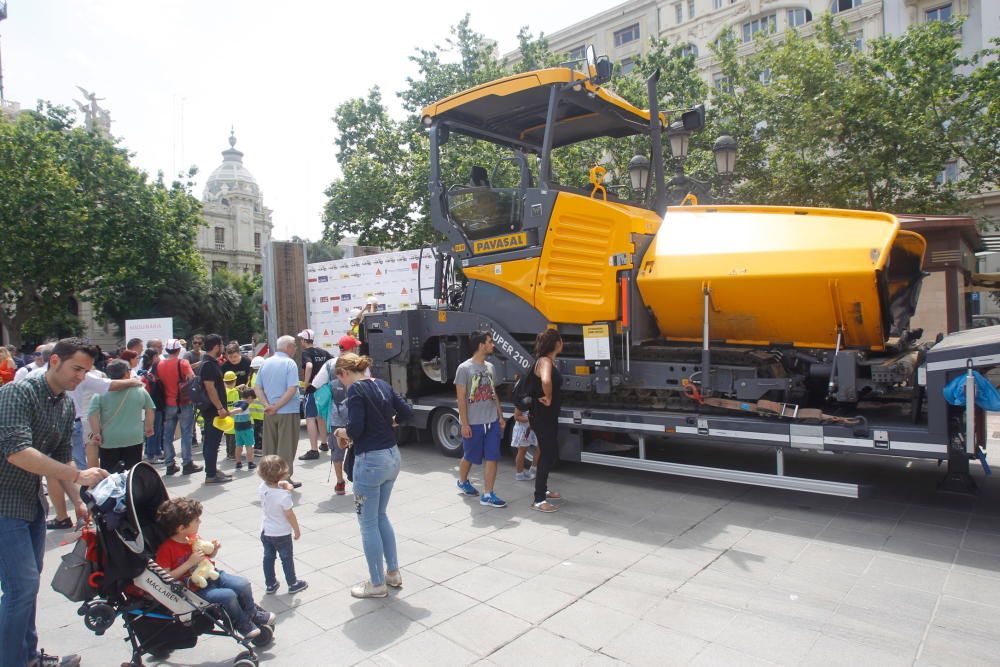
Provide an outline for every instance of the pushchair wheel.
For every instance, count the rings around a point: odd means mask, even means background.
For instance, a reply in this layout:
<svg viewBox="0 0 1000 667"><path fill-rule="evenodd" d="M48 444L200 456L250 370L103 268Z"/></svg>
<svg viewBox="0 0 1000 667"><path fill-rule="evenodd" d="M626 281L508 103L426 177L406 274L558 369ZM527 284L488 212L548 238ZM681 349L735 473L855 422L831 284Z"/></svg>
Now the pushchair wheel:
<svg viewBox="0 0 1000 667"><path fill-rule="evenodd" d="M115 611L111 605L102 602L92 604L87 607L84 613L84 623L87 628L99 635L103 635L105 631L113 625L116 615Z"/></svg>
<svg viewBox="0 0 1000 667"><path fill-rule="evenodd" d="M274 626L270 625L261 625L259 628L261 632L251 640L255 646L262 647L269 645L273 641L274 631Z"/></svg>
<svg viewBox="0 0 1000 667"><path fill-rule="evenodd" d="M234 660L234 667L258 667L258 659L249 652L241 652Z"/></svg>

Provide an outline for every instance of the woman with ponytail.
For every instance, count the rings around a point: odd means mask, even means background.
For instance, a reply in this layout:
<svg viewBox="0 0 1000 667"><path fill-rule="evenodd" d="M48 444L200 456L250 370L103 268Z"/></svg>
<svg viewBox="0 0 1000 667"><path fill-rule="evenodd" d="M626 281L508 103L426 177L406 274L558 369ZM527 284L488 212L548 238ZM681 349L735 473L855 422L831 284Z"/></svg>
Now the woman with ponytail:
<svg viewBox="0 0 1000 667"><path fill-rule="evenodd" d="M369 357L346 352L339 356L334 365L335 375L347 390L348 425L334 430L338 446L345 450L348 446L354 447L353 488L363 547L371 579L352 588L351 595L358 598L387 597L387 586L402 587L402 580L399 568L394 531L386 513L387 504L400 469L400 455L395 439L394 418L401 422L409 420L413 413L408 404L383 380L366 377L372 361Z"/></svg>
<svg viewBox="0 0 1000 667"><path fill-rule="evenodd" d="M547 329L537 335L534 353L536 360L533 372L540 380L542 395L535 400L530 410L529 417L531 429L536 434L538 457L536 469L535 487L533 509L543 512L555 512L559 507L548 501L562 499L559 494L548 490L548 475L558 456L558 422L561 405L562 376L555 363L555 358L563 349L562 337L556 329Z"/></svg>

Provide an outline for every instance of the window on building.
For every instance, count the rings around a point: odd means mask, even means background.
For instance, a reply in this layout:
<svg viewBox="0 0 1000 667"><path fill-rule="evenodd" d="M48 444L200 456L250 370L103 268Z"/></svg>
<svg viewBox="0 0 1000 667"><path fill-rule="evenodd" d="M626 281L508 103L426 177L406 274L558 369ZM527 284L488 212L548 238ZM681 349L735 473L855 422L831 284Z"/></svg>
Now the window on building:
<svg viewBox="0 0 1000 667"><path fill-rule="evenodd" d="M683 4L679 2L674 4L675 17L675 21L678 25L683 22Z"/></svg>
<svg viewBox="0 0 1000 667"><path fill-rule="evenodd" d="M776 14L769 15L760 17L742 24L742 36L744 44L752 41L757 33L770 34L776 32Z"/></svg>
<svg viewBox="0 0 1000 667"><path fill-rule="evenodd" d="M788 27L800 27L812 21L812 14L810 10L805 8L797 8L793 9L789 9L787 13Z"/></svg>
<svg viewBox="0 0 1000 667"><path fill-rule="evenodd" d="M255 231L254 236L254 247L256 252L261 252L261 233Z"/></svg>
<svg viewBox="0 0 1000 667"><path fill-rule="evenodd" d="M759 73L758 78L761 83L766 86L770 84L772 80L772 71L770 67L765 68Z"/></svg>
<svg viewBox="0 0 1000 667"><path fill-rule="evenodd" d="M626 28L614 32L614 45L618 47L637 40L640 38L640 31L639 24L637 23Z"/></svg>
<svg viewBox="0 0 1000 667"><path fill-rule="evenodd" d="M681 50L681 55L686 57L687 56L692 56L696 58L698 57L699 53L697 45L692 43L688 43L683 46Z"/></svg>
<svg viewBox="0 0 1000 667"><path fill-rule="evenodd" d="M830 10L832 13L836 13L849 10L859 6L862 4L862 0L832 0Z"/></svg>
<svg viewBox="0 0 1000 667"><path fill-rule="evenodd" d="M220 250L225 249L225 227L215 227L215 247Z"/></svg>
<svg viewBox="0 0 1000 667"><path fill-rule="evenodd" d="M224 261L212 261L212 276L216 275L219 271L228 270L228 263Z"/></svg>
<svg viewBox="0 0 1000 667"><path fill-rule="evenodd" d="M925 17L928 22L933 21L949 21L952 17L952 6L950 3L925 11Z"/></svg>
<svg viewBox="0 0 1000 667"><path fill-rule="evenodd" d="M713 4L712 6L713 10L721 9L722 8L724 4L724 0L713 0Z"/></svg>
<svg viewBox="0 0 1000 667"><path fill-rule="evenodd" d="M259 264L255 264L254 269L254 273L257 274L261 274L262 272L262 266Z"/></svg>
<svg viewBox="0 0 1000 667"><path fill-rule="evenodd" d="M581 45L567 51L566 56L567 60L572 61L584 60L586 56L586 45Z"/></svg>
<svg viewBox="0 0 1000 667"><path fill-rule="evenodd" d="M626 74L632 71L635 67L635 61L631 58L627 58L622 60L620 64L620 70L622 74Z"/></svg>
<svg viewBox="0 0 1000 667"><path fill-rule="evenodd" d="M850 33L848 36L852 43L855 50L859 51L863 50L864 46L863 32L857 31L859 32Z"/></svg>
<svg viewBox="0 0 1000 667"><path fill-rule="evenodd" d="M713 88L727 92L732 92L732 85L729 77L719 73L713 74Z"/></svg>
<svg viewBox="0 0 1000 667"><path fill-rule="evenodd" d="M936 182L941 185L950 184L957 182L959 175L959 169L957 160L951 160L946 163L945 167L935 178Z"/></svg>
<svg viewBox="0 0 1000 667"><path fill-rule="evenodd" d="M696 15L695 4L695 0L687 0L688 18L693 19Z"/></svg>

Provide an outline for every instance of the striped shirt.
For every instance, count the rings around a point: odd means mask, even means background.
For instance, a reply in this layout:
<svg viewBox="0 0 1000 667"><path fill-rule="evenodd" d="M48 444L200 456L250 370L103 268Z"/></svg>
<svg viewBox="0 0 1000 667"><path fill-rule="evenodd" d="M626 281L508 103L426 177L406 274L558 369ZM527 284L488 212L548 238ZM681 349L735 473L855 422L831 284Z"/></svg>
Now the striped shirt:
<svg viewBox="0 0 1000 667"><path fill-rule="evenodd" d="M75 412L73 402L66 393L54 394L44 375L38 375L16 383L8 383L0 387L0 516L28 521L34 520L41 504L41 477L20 468L8 462L7 457L31 447L62 463L69 463L71 456L71 438Z"/></svg>

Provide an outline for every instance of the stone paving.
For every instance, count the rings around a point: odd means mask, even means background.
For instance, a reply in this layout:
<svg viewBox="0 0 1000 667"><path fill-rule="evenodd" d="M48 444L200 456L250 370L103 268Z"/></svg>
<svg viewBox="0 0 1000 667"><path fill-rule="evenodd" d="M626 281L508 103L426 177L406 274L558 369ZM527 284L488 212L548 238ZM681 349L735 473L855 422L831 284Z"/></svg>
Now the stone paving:
<svg viewBox="0 0 1000 667"><path fill-rule="evenodd" d="M204 487L201 476L166 478L171 495L191 494L206 503L202 536L222 540L219 567L249 577L264 606L279 614L275 642L262 652L262 665L297 667L304 665L768 665L995 665L1000 659L1000 481L977 476L984 493L975 498L935 494L934 483L944 472L933 463L857 457L791 457L785 462L799 474L824 470L879 484L873 499L850 500L581 465L561 465L550 481L566 498L562 511L547 516L530 510L531 483L513 482L511 460L503 461L497 492L511 503L507 509L491 509L458 494L454 484L456 464L425 443L402 447L403 467L388 511L397 531L404 587L383 600L354 600L348 588L367 577L351 495L334 497L325 459L296 465L296 478L304 482L296 507L304 535L295 545L298 572L311 586L299 595L263 595L256 476L245 471L229 485ZM42 646L50 652L80 652L87 667L118 665L129 657L120 622L102 638L85 629L75 606L48 588L66 533L51 534L37 616ZM225 638L204 637L196 648L174 652L164 663L146 658L151 665L229 666L239 647Z"/></svg>

